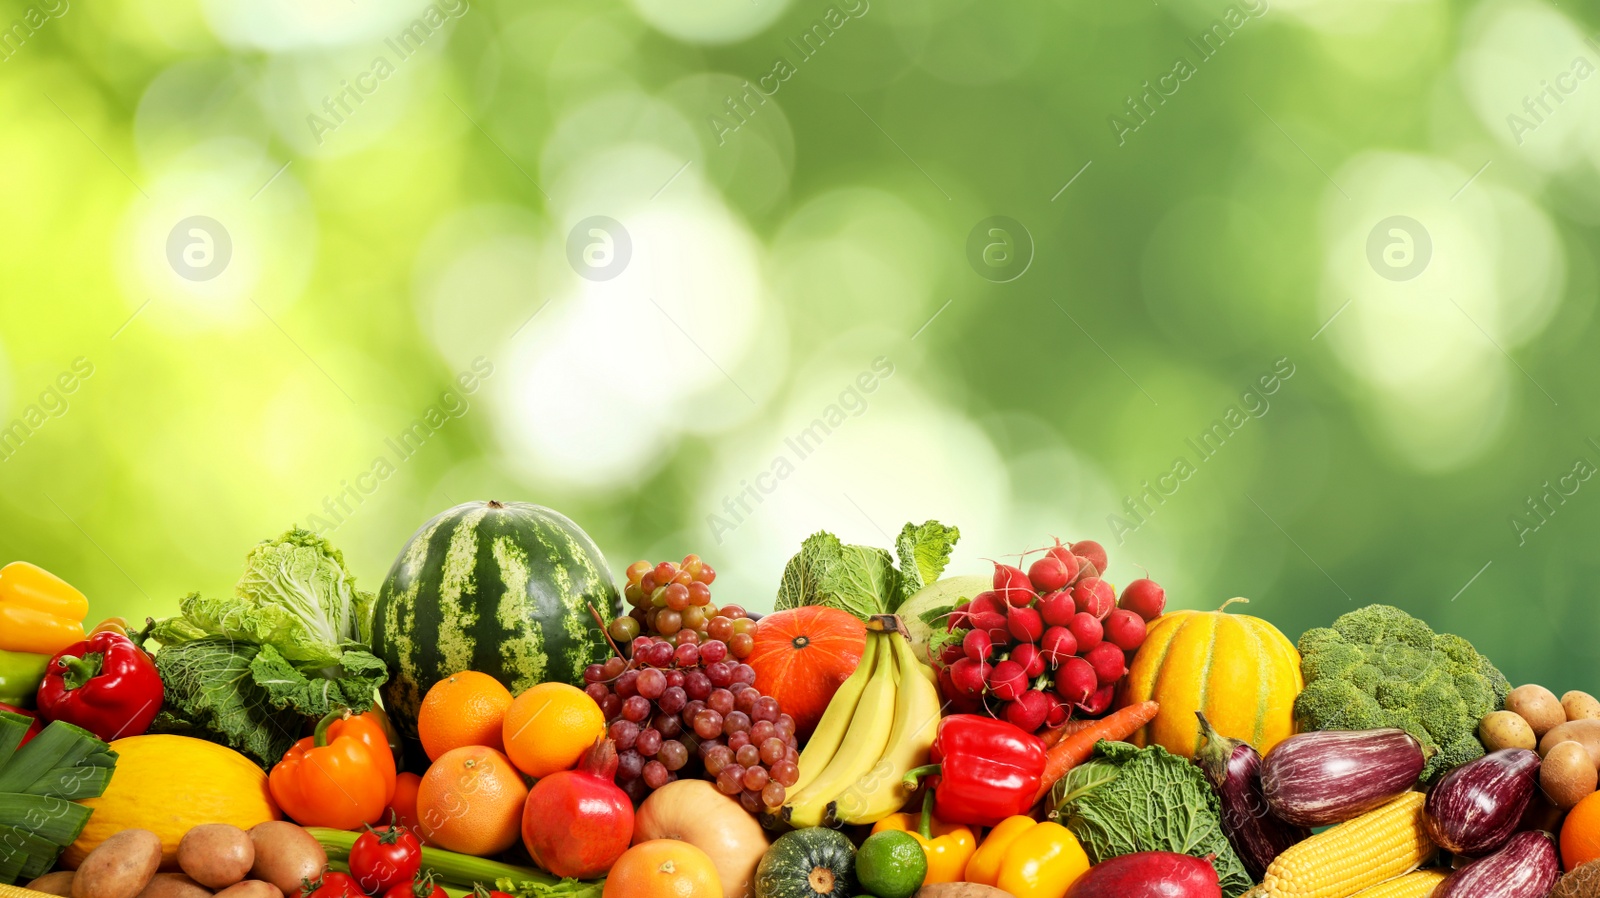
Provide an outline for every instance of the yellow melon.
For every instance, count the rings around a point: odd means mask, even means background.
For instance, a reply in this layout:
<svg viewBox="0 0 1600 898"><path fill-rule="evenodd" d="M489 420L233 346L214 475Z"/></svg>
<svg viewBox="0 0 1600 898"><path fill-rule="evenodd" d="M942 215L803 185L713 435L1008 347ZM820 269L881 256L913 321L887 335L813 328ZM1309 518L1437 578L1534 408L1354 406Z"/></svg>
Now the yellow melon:
<svg viewBox="0 0 1600 898"><path fill-rule="evenodd" d="M1218 733L1248 742L1262 754L1296 731L1293 704L1304 685L1299 655L1293 644L1270 623L1247 615L1227 613L1228 605L1248 600L1235 597L1213 612L1178 610L1157 618L1134 658L1118 696L1119 706L1152 699L1161 705L1157 716L1129 740L1137 745L1158 744L1181 757L1192 758L1201 743L1196 711L1202 711Z"/></svg>
<svg viewBox="0 0 1600 898"><path fill-rule="evenodd" d="M172 735L146 735L115 740L109 745L119 756L110 782L102 797L82 801L95 811L77 840L65 850L60 863L73 870L90 851L116 832L132 828L148 829L161 837L164 869L176 869L176 852L179 840L191 827L203 823L229 823L244 829L282 817L269 792L266 772L243 755L224 746L191 737Z"/></svg>

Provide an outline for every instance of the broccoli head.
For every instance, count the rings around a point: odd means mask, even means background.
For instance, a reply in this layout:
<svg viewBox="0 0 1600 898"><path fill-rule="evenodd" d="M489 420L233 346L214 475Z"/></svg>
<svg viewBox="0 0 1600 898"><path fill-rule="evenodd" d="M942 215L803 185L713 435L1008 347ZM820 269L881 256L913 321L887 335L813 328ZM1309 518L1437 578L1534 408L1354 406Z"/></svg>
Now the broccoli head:
<svg viewBox="0 0 1600 898"><path fill-rule="evenodd" d="M1426 624L1395 607L1375 604L1341 615L1331 627L1307 631L1299 642L1305 686L1295 703L1296 720L1302 730L1402 728L1419 740L1429 755L1421 780L1428 783L1451 768L1483 756L1484 750L1475 733L1481 716L1501 708L1511 686L1504 676L1468 642L1458 636L1434 633Z"/></svg>

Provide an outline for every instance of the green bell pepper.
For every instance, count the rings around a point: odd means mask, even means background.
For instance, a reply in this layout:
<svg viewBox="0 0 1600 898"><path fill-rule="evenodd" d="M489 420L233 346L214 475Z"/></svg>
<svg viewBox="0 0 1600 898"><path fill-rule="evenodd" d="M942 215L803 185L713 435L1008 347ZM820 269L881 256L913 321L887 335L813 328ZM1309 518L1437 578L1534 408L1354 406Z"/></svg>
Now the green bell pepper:
<svg viewBox="0 0 1600 898"><path fill-rule="evenodd" d="M51 655L0 650L0 703L31 709L35 704L36 694L51 660Z"/></svg>

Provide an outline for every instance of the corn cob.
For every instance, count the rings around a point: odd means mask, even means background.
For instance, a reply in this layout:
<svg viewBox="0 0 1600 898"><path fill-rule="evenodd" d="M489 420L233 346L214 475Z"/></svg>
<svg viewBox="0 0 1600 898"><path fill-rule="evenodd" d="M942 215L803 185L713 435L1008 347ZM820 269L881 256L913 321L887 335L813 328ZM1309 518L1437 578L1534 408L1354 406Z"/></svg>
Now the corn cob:
<svg viewBox="0 0 1600 898"><path fill-rule="evenodd" d="M1440 869L1428 869L1415 871L1368 888L1358 893L1354 898L1428 898L1439 883L1448 877L1448 871Z"/></svg>
<svg viewBox="0 0 1600 898"><path fill-rule="evenodd" d="M1251 893L1258 898L1349 898L1366 889L1408 873L1433 857L1437 849L1423 825L1424 794L1415 791L1406 793L1369 812L1309 838L1283 851L1270 864L1260 886Z"/></svg>

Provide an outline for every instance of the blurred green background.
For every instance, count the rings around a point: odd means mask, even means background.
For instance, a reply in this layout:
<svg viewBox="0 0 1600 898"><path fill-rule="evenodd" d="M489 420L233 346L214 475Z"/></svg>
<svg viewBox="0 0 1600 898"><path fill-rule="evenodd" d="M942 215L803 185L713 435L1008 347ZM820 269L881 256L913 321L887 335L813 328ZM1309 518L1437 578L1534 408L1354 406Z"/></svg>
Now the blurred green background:
<svg viewBox="0 0 1600 898"><path fill-rule="evenodd" d="M1424 0L1176 0L998 5L966 0L543 0L539 3L209 0L155 4L4 0L0 41L0 284L0 556L34 560L83 588L96 616L166 614L188 590L228 591L248 546L296 524L324 529L374 590L408 534L438 510L471 498L523 499L557 507L592 532L613 566L698 552L719 568L718 600L769 608L783 562L814 529L884 546L904 521L936 518L962 528L954 574L1059 537L1105 541L1117 584L1150 571L1178 607L1210 608L1237 594L1292 637L1362 603L1387 600L1474 641L1515 680L1594 690L1600 446L1594 311L1600 196L1600 17L1571 4Z"/></svg>

